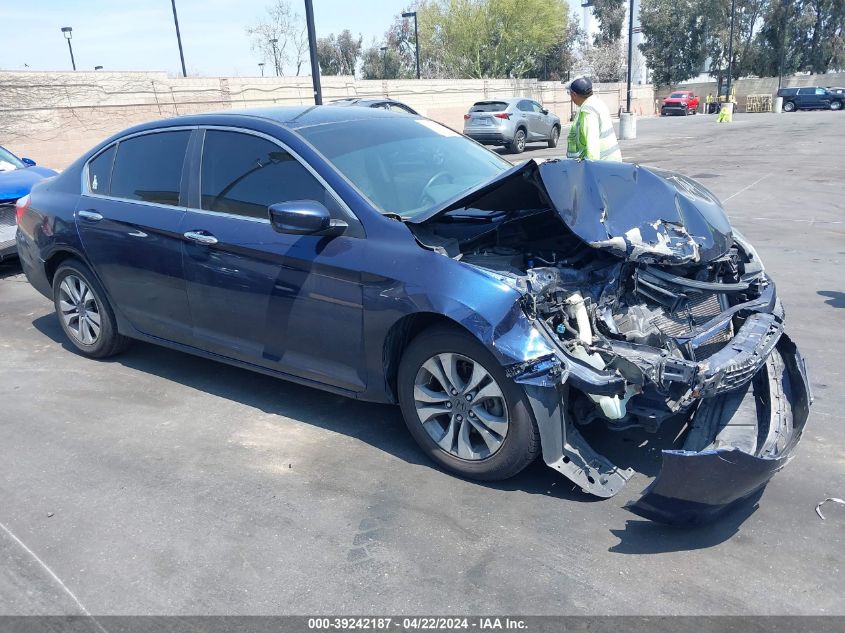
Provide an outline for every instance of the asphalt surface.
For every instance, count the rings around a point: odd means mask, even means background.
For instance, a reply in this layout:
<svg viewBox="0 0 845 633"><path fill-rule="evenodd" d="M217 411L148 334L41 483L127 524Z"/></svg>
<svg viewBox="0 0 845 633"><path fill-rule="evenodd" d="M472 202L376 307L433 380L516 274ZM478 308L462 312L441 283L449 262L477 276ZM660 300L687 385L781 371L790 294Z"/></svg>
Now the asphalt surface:
<svg viewBox="0 0 845 633"><path fill-rule="evenodd" d="M713 116L641 120L638 139L621 144L625 159L677 170L701 180L723 200L737 227L753 241L777 282L789 316L789 330L808 359L816 402L798 455L755 502L748 502L715 525L694 529L667 528L635 517L621 507L649 482L646 474L636 476L618 497L600 502L577 491L561 476L539 462L511 481L493 485L461 480L439 471L418 452L394 407L360 403L142 343L112 361L94 362L77 355L65 344L50 302L34 292L13 264L0 269L0 614L285 614L289 613L592 614L845 614L843 559L845 507L827 505L823 522L814 511L816 503L829 496L845 497L845 431L842 409L845 314L845 233L842 180L845 169L845 113L821 112L777 115L738 115L731 125L717 125ZM658 466L652 439L638 465L649 474ZM561 149L526 153L521 158L559 154ZM632 434L617 439L633 447L641 440Z"/></svg>

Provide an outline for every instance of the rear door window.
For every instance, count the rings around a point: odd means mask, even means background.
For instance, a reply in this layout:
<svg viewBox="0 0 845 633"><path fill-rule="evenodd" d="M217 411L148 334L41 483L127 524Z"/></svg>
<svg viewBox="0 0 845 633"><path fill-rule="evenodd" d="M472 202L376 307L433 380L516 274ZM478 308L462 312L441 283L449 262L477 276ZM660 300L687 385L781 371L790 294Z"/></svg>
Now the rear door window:
<svg viewBox="0 0 845 633"><path fill-rule="evenodd" d="M175 206L179 204L182 171L186 150L191 130L177 130L173 131L150 133L119 142L112 172L110 187L110 195L114 197Z"/></svg>
<svg viewBox="0 0 845 633"><path fill-rule="evenodd" d="M89 191L95 194L104 195L109 195L111 175L117 144L111 146L90 161L88 165L88 183Z"/></svg>
<svg viewBox="0 0 845 633"><path fill-rule="evenodd" d="M470 111L473 112L497 112L506 110L508 106L507 102L495 101L486 101L482 102L478 102L473 105Z"/></svg>
<svg viewBox="0 0 845 633"><path fill-rule="evenodd" d="M208 129L205 136L201 169L201 209L264 219L268 219L268 208L271 204L296 200L312 200L325 204L330 210L338 208L332 197L313 175L294 157L278 145L266 139L249 134Z"/></svg>

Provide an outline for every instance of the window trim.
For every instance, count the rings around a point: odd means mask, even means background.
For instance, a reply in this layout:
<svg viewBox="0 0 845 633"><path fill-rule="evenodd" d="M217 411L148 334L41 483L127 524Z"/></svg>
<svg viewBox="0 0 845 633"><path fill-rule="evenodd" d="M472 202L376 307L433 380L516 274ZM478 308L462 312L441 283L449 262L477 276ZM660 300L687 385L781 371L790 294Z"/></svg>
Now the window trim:
<svg viewBox="0 0 845 633"><path fill-rule="evenodd" d="M188 207L181 205L170 205L154 202L111 196L111 182L115 161L112 162L112 168L109 181L109 196L90 191L89 183L89 167L90 163L111 147L116 145L115 160L121 142L134 138L151 134L176 131L195 131L199 126L194 125L188 126L182 125L144 130L123 136L108 144L86 161L84 167L81 171L81 195L102 199L150 206L158 208L174 210L184 212ZM191 143L189 138L183 159L183 172L184 170L184 162L188 157ZM181 202L182 193L181 172L180 174L180 189L179 193Z"/></svg>
<svg viewBox="0 0 845 633"><path fill-rule="evenodd" d="M205 140L205 132L210 130L240 133L258 137L275 144L287 152L309 172L332 196L347 219L351 221L350 227L358 226L363 237L363 225L348 205L329 183L299 154L284 142L268 134L254 130L228 125L215 125L209 124L199 126L202 136L198 151L196 182L198 193L197 203L201 205L202 179L202 163ZM239 219L246 219L270 224L269 218L255 218L243 215L225 212L208 210L194 207L188 207L191 211ZM356 236L354 229L351 234L346 233L351 237Z"/></svg>

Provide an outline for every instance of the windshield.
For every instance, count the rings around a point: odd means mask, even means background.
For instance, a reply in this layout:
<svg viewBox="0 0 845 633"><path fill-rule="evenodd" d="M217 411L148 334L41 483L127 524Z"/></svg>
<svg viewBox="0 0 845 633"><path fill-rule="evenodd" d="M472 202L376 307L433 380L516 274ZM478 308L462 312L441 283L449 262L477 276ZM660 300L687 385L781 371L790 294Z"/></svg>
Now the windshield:
<svg viewBox="0 0 845 633"><path fill-rule="evenodd" d="M688 93L682 92L675 92L670 95L670 98L684 98L688 97Z"/></svg>
<svg viewBox="0 0 845 633"><path fill-rule="evenodd" d="M2 147L0 147L0 172L5 171L9 171L17 169L21 169L26 166L23 162L10 152Z"/></svg>
<svg viewBox="0 0 845 633"><path fill-rule="evenodd" d="M430 208L491 179L510 168L511 164L494 153L444 126L426 119L403 117L378 118L332 123L301 128L296 131L313 145L379 209L411 219Z"/></svg>
<svg viewBox="0 0 845 633"><path fill-rule="evenodd" d="M494 101L486 101L484 102L477 102L471 107L470 112L497 112L506 110L508 106L507 102Z"/></svg>

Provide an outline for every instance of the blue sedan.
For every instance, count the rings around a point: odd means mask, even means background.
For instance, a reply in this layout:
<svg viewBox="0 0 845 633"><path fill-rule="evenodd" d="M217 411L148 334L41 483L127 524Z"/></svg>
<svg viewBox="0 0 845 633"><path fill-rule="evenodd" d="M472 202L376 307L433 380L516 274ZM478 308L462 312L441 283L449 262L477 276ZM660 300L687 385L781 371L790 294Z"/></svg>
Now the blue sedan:
<svg viewBox="0 0 845 633"><path fill-rule="evenodd" d="M55 171L45 168L36 166L35 162L28 158L19 158L9 151L0 146L0 261L16 255L15 236L15 204L17 200L29 193L32 185L50 176L56 175Z"/></svg>
<svg viewBox="0 0 845 633"><path fill-rule="evenodd" d="M652 432L677 424L684 449L663 451L663 470L630 510L653 520L682 523L708 520L759 489L791 458L807 420L811 401L803 358L784 331L784 310L755 249L730 224L717 198L697 183L677 174L627 164L558 160L513 166L475 142L428 119L366 108L293 107L188 116L140 125L109 138L19 202L18 250L29 283L53 301L58 320L71 344L84 356L105 358L124 351L134 338L364 400L397 403L418 446L438 465L462 476L485 480L510 478L538 457L586 492L603 498L618 494L634 472L598 452L590 435L633 427Z"/></svg>

